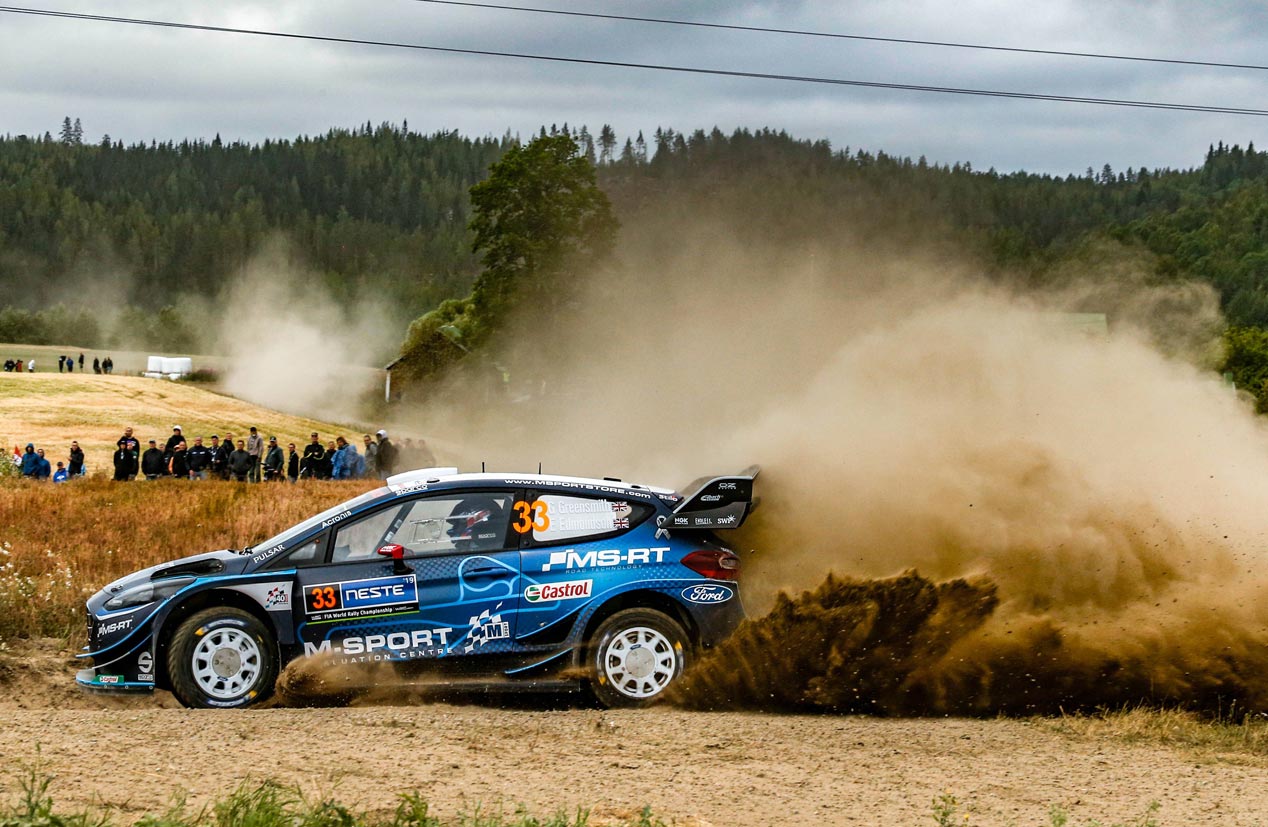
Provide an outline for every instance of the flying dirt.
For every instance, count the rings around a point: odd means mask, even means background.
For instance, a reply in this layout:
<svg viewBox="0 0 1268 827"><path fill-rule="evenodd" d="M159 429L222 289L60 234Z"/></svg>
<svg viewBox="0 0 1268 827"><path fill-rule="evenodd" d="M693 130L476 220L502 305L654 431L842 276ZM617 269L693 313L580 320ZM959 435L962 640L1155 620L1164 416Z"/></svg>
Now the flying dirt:
<svg viewBox="0 0 1268 827"><path fill-rule="evenodd" d="M1219 305L1210 288L1186 284L1151 285L1132 260L1119 260L1040 294L1005 288L946 258L859 248L746 250L722 233L696 229L697 244L675 249L650 237L628 241L624 260L643 264L608 274L577 291L574 320L527 326L494 360L513 377L527 377L513 405L494 405L464 377L429 394L426 405L399 413L401 423L456 447L462 467L530 468L633 479L681 480L761 464L761 504L733 544L744 558L744 598L754 621L683 683L680 704L912 714L1053 711L1141 701L1216 710L1268 708L1268 579L1263 576L1268 519L1260 493L1268 476L1268 434L1251 407L1210 369L1218 355ZM1109 330L1087 334L1069 323L1070 311L1105 313Z"/></svg>

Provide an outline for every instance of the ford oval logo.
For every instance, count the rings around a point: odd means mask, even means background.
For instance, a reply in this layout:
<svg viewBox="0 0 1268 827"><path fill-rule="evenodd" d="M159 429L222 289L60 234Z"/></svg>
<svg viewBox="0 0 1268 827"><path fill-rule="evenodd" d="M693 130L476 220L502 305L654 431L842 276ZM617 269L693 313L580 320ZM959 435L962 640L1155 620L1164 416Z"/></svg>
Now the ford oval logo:
<svg viewBox="0 0 1268 827"><path fill-rule="evenodd" d="M735 594L731 588L719 585L708 584L687 587L681 591L681 596L690 603L701 604L711 604L727 602Z"/></svg>

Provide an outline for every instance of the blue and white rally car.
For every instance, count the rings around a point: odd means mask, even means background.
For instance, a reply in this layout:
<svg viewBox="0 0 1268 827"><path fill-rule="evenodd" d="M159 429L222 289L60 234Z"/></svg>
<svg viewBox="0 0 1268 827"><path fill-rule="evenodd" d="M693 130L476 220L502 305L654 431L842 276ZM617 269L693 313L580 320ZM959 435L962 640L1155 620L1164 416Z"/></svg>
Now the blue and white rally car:
<svg viewBox="0 0 1268 827"><path fill-rule="evenodd" d="M110 584L87 602L89 644L81 656L93 664L76 675L83 688L111 691L169 689L188 707L247 707L269 698L281 668L295 657L321 655L346 663L392 662L402 670L427 672L429 680L464 688L574 690L588 684L601 703L612 706L642 705L658 698L681 673L692 653L727 638L744 615L737 586L740 559L720 543L713 530L739 527L753 506L754 466L738 475L699 479L684 493L603 479L456 472L457 468L431 468L392 476L384 487L347 501L251 548L205 553L146 569Z"/></svg>

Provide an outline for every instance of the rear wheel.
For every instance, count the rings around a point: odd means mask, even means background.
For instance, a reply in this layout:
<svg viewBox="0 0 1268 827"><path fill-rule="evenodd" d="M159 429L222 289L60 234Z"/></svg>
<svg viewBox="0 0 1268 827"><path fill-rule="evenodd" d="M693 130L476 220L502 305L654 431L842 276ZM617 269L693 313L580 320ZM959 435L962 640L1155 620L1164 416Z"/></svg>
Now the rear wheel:
<svg viewBox="0 0 1268 827"><path fill-rule="evenodd" d="M602 623L595 633L590 665L592 689L599 702L608 707L634 707L648 705L661 698L666 689L681 675L686 664L689 640L681 625L661 612L648 609L627 609L616 613Z"/></svg>
<svg viewBox="0 0 1268 827"><path fill-rule="evenodd" d="M278 673L278 657L272 636L262 622L248 612L228 607L217 607L198 612L182 623L172 637L168 651L167 665L173 693L184 706L198 708L242 708L261 702L272 694Z"/></svg>

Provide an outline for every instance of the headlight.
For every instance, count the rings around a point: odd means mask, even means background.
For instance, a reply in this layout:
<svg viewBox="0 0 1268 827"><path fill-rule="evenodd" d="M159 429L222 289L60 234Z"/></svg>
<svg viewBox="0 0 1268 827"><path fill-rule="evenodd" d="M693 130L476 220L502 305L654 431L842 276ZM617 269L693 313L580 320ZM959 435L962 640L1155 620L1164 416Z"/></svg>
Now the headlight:
<svg viewBox="0 0 1268 827"><path fill-rule="evenodd" d="M152 582L146 582L130 588L111 598L104 605L104 609L115 610L142 605L169 597L194 581L195 578L173 578Z"/></svg>

